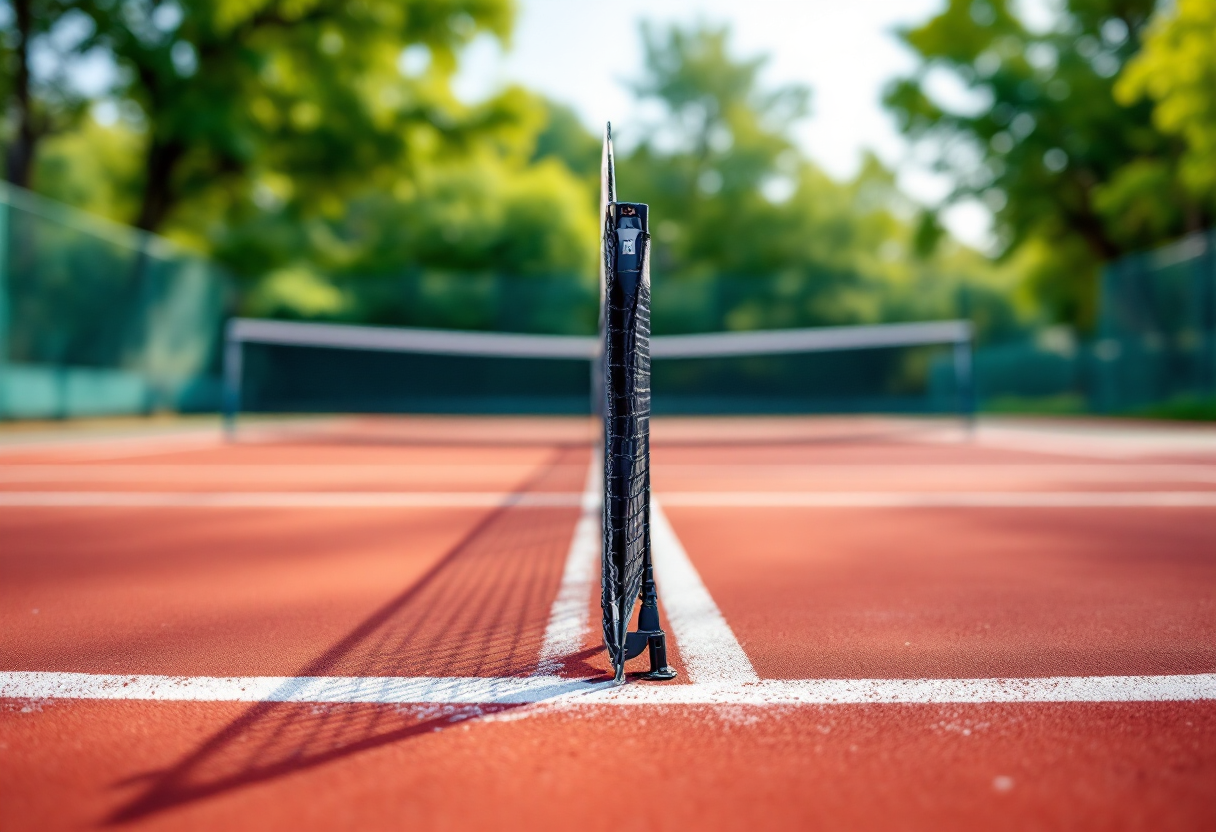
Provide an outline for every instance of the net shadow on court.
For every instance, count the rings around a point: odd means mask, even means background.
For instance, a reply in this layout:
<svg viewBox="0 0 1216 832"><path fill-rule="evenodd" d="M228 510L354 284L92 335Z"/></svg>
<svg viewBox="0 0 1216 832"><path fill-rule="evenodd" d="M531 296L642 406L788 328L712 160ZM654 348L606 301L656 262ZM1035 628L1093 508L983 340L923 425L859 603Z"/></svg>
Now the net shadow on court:
<svg viewBox="0 0 1216 832"><path fill-rule="evenodd" d="M535 673L550 604L559 582L578 508L522 509L503 506L488 514L415 583L373 613L348 635L298 671L297 676L523 676ZM109 825L130 822L197 801L315 767L516 706L265 703L255 704L169 768L115 784L115 788L139 787L139 794L107 818ZM587 447L560 447L517 494L553 488L554 480L568 480L574 462L587 462Z"/></svg>

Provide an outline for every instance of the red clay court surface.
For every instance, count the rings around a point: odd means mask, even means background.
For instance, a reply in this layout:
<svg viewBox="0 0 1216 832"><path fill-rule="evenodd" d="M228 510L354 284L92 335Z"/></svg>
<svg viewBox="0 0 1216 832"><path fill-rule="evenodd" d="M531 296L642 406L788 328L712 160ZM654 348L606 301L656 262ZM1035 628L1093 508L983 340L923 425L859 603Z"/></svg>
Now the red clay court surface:
<svg viewBox="0 0 1216 832"><path fill-rule="evenodd" d="M587 421L406 418L252 426L232 445L204 427L120 436L81 432L55 436L8 434L0 449L0 829L56 829L1204 829L1216 829L1216 430L1127 423L985 422L970 439L949 422L810 419L657 421L654 428L655 560L677 682L607 687L599 625L592 427Z"/></svg>

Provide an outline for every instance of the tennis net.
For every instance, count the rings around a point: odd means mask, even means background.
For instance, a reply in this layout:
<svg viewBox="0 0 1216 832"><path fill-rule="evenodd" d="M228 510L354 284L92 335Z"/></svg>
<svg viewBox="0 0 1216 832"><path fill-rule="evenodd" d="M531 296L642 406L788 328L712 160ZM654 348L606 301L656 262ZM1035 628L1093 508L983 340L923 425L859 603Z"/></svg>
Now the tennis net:
<svg viewBox="0 0 1216 832"><path fill-rule="evenodd" d="M736 398L745 383L760 388L778 383L817 387L825 379L854 384L860 375L858 357L879 356L878 368L934 365L914 360L926 349L946 350L957 406L966 418L970 415L971 328L961 321L650 338L647 282L644 259L630 281L628 269L617 269L605 286L604 329L602 337L542 336L231 319L225 346L225 416L232 436L241 410L312 412L594 413L603 417L604 440L602 596L604 640L618 681L623 681L625 662L649 650L650 668L642 678L671 679L649 555L649 435L652 356L655 366L656 403L670 395L666 386L683 391L699 412L750 401L761 391L747 388L742 399ZM818 375L790 372L802 362L819 359ZM636 631L628 631L640 598ZM778 410L794 400L777 398Z"/></svg>
<svg viewBox="0 0 1216 832"><path fill-rule="evenodd" d="M230 426L241 413L390 413L599 414L597 358L601 348L597 337L536 335L325 324L233 318L226 327L224 403ZM854 413L859 412L969 413L972 405L970 367L970 325L964 321L653 337L651 341L653 409L658 414Z"/></svg>

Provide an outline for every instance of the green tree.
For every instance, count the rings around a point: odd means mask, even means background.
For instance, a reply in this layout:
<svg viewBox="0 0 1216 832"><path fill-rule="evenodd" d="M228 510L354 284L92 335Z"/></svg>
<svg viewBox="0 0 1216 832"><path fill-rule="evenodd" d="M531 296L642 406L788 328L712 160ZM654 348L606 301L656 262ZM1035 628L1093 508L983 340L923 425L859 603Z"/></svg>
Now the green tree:
<svg viewBox="0 0 1216 832"><path fill-rule="evenodd" d="M620 191L650 204L654 220L655 324L657 329L686 331L840 324L950 316L956 311L959 284L991 273L983 258L940 236L929 247L914 225L916 208L896 187L892 173L873 157L868 157L853 182L835 182L801 154L791 138L792 127L809 111L810 92L799 85L767 89L758 80L764 58L738 59L730 54L728 32L720 28L644 30L644 76L633 86L638 96L660 104L661 119L644 127L643 140L619 156Z"/></svg>
<svg viewBox="0 0 1216 832"><path fill-rule="evenodd" d="M533 160L538 161L548 158L557 159L577 176L587 179L594 187L593 194L598 201L598 182L600 173L601 155L600 139L589 132L571 108L551 102L545 102L546 112L544 128L536 138Z"/></svg>
<svg viewBox="0 0 1216 832"><path fill-rule="evenodd" d="M1143 49L1125 68L1115 88L1116 98L1128 107L1147 97L1155 103L1153 121L1163 133L1180 137L1185 141L1187 149L1181 164L1182 177L1194 195L1211 213L1216 212L1216 5L1206 0L1179 0L1176 8L1163 10L1149 28Z"/></svg>
<svg viewBox="0 0 1216 832"><path fill-rule="evenodd" d="M512 12L509 0L366 0L357 4L333 0L84 0L76 5L92 22L93 31L80 48L106 50L117 64L119 81L111 96L137 105L146 135L138 227L160 230L180 204L192 200L209 202L216 207L299 198L321 206L371 177L391 176L409 162L411 130L439 131L448 142L459 143L471 126L457 119L447 82L455 67L456 51L482 29L506 36ZM409 46L429 51L429 68L419 77L409 77L398 68L402 53Z"/></svg>
<svg viewBox="0 0 1216 832"><path fill-rule="evenodd" d="M1058 318L1085 326L1092 322L1096 302L1095 279L1099 263L1203 225L1209 218L1182 185L1178 170L1179 141L1154 128L1148 103L1124 106L1113 95L1116 75L1138 49L1155 0L1068 0L1054 26L1047 32L1033 31L1017 16L1007 0L950 0L945 10L922 25L902 32L903 39L921 58L916 74L893 83L885 99L906 135L938 147L937 167L954 177L953 200L978 195L993 209L1002 246L1009 253L1033 240L1041 240L1054 255L1041 261L1034 278L1039 296ZM972 102L948 105L930 90L945 77L969 91Z"/></svg>
<svg viewBox="0 0 1216 832"><path fill-rule="evenodd" d="M559 155L538 150L554 108L532 94L515 87L463 115L470 120L497 120L498 127L470 136L456 152L436 134L416 146L409 169L399 168L395 177L369 182L325 210L314 210L296 200L263 207L254 206L218 236L217 255L249 273L265 276L247 297L247 311L258 314L374 321L387 324L440 325L473 328L534 325L568 332L567 324L531 322L526 314L506 321L461 305L498 275L522 282L536 277L556 280L590 296L597 234L592 179L572 173ZM430 300L425 316L405 306L412 287L424 286Z"/></svg>
<svg viewBox="0 0 1216 832"><path fill-rule="evenodd" d="M593 273L598 141L587 135L569 110L513 87L476 106L464 106L450 91L459 51L479 31L507 38L513 10L510 0L390 0L353 3L336 0L226 0L208 3L179 0L83 0L68 11L46 4L34 26L77 56L101 55L114 70L111 87L92 92L92 114L42 144L37 152L34 187L73 204L171 236L222 260L244 278L242 307L260 314L420 323L416 311L403 308L402 276L413 275L430 286L451 286L448 311L431 306L437 320L489 325L459 313L460 287L493 274L585 278ZM73 38L54 34L66 26Z"/></svg>
<svg viewBox="0 0 1216 832"><path fill-rule="evenodd" d="M30 186L39 147L43 140L72 127L83 111L85 99L70 83L69 69L87 50L81 48L87 32L87 20L72 8L71 0L9 0L0 5L0 92L6 117L5 142L7 146L5 174L8 181L23 187ZM35 52L40 52L44 63L53 58L55 69L37 75L33 64Z"/></svg>
<svg viewBox="0 0 1216 832"><path fill-rule="evenodd" d="M791 190L798 157L788 133L791 126L808 111L809 91L795 85L767 91L758 85L758 75L766 59L734 60L728 52L728 32L725 28L667 29L642 28L646 75L633 85L636 96L660 102L665 116L660 123L646 126L646 137L622 162L622 180L644 193L658 217L659 263L676 273L745 273L766 269L766 260L782 256L762 243L766 225L758 214L771 213L772 204L763 194ZM737 233L722 233L728 225Z"/></svg>

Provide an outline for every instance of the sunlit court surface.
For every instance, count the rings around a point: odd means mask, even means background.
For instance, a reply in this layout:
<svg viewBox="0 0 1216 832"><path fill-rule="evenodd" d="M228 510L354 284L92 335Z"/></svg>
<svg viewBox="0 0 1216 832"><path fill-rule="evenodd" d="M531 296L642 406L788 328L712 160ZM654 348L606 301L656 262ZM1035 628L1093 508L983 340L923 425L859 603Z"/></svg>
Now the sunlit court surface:
<svg viewBox="0 0 1216 832"><path fill-rule="evenodd" d="M600 632L595 423L583 418L417 417L252 421L229 443L212 427L8 432L0 449L2 775L4 829L99 828L655 828L1206 828L1216 820L1216 431L1133 422L982 421L970 432L953 420L867 417L660 419L653 424L653 556L676 681L612 683Z"/></svg>
<svg viewBox="0 0 1216 832"><path fill-rule="evenodd" d="M0 832L183 830L615 832L1216 831L1216 0L612 0L98 0L84 3L0 0Z"/></svg>

